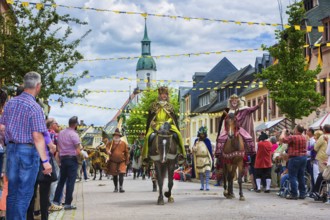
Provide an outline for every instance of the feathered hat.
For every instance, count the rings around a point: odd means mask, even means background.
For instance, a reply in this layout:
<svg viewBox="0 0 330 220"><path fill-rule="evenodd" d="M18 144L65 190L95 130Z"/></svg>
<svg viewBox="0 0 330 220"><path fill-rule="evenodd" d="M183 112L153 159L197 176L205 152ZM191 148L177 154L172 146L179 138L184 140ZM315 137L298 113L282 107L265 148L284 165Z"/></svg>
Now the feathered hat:
<svg viewBox="0 0 330 220"><path fill-rule="evenodd" d="M163 94L164 93L168 94L168 87L164 86L162 86L158 88L158 94Z"/></svg>
<svg viewBox="0 0 330 220"><path fill-rule="evenodd" d="M201 135L199 134L204 134L205 138L207 135L207 127L205 126L201 126L198 131L197 136L198 137Z"/></svg>

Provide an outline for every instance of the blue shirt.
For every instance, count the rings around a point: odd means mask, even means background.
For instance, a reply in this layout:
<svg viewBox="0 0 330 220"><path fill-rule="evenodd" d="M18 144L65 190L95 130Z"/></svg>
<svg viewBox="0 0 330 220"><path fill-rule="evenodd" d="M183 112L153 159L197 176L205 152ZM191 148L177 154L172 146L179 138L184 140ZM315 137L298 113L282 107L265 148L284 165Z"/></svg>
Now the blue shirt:
<svg viewBox="0 0 330 220"><path fill-rule="evenodd" d="M0 124L5 125L5 139L7 144L9 141L17 143L34 143L32 133L37 132L43 133L47 131L43 112L41 108L37 102L36 103L35 97L28 93L24 92L21 95L11 99L6 105L2 116L0 119Z"/></svg>

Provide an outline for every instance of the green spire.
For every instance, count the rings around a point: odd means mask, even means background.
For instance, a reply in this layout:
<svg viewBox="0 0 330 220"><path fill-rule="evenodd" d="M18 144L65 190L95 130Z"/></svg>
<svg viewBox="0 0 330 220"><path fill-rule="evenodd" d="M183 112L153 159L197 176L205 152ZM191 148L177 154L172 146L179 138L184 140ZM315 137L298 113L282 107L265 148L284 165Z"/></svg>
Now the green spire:
<svg viewBox="0 0 330 220"><path fill-rule="evenodd" d="M147 31L146 18L145 19L145 25L144 36L142 40L143 42L147 41L150 42L149 38L148 37Z"/></svg>
<svg viewBox="0 0 330 220"><path fill-rule="evenodd" d="M156 71L156 64L154 60L151 56L151 42L149 38L148 37L147 31L146 18L145 19L145 25L144 36L141 42L142 50L142 56L138 61L136 71L143 70L152 70Z"/></svg>

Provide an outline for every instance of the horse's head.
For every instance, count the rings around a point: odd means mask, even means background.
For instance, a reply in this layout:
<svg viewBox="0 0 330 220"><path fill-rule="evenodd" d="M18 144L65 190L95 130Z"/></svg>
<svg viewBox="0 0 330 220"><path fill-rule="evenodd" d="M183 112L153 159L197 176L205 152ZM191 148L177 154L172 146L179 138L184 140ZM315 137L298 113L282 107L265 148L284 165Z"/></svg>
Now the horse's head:
<svg viewBox="0 0 330 220"><path fill-rule="evenodd" d="M236 117L237 113L237 112L233 113L228 113L225 119L225 128L228 135L228 138L232 139L237 133L239 127L238 125L238 121Z"/></svg>
<svg viewBox="0 0 330 220"><path fill-rule="evenodd" d="M162 134L167 135L165 134L170 134L170 130L171 126L168 122L164 122L166 123L163 123L160 127L158 131L158 134Z"/></svg>
<svg viewBox="0 0 330 220"><path fill-rule="evenodd" d="M166 163L168 159L173 161L176 157L177 152L176 148L176 144L173 138L173 134L170 130L171 126L168 122L165 122L159 129L157 132L156 137L153 141L151 151L151 158L155 161L159 161L162 163Z"/></svg>

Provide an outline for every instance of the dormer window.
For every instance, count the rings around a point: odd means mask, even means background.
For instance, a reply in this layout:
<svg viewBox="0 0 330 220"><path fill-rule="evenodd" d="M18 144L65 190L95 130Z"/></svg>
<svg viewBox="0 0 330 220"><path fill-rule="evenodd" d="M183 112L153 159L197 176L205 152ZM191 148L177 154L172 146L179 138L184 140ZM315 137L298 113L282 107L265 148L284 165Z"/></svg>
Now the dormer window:
<svg viewBox="0 0 330 220"><path fill-rule="evenodd" d="M315 7L319 5L319 1L317 0L304 0L304 6L306 11L308 11Z"/></svg>
<svg viewBox="0 0 330 220"><path fill-rule="evenodd" d="M202 107L207 105L210 104L210 94L208 93L200 97L199 98L199 107Z"/></svg>

